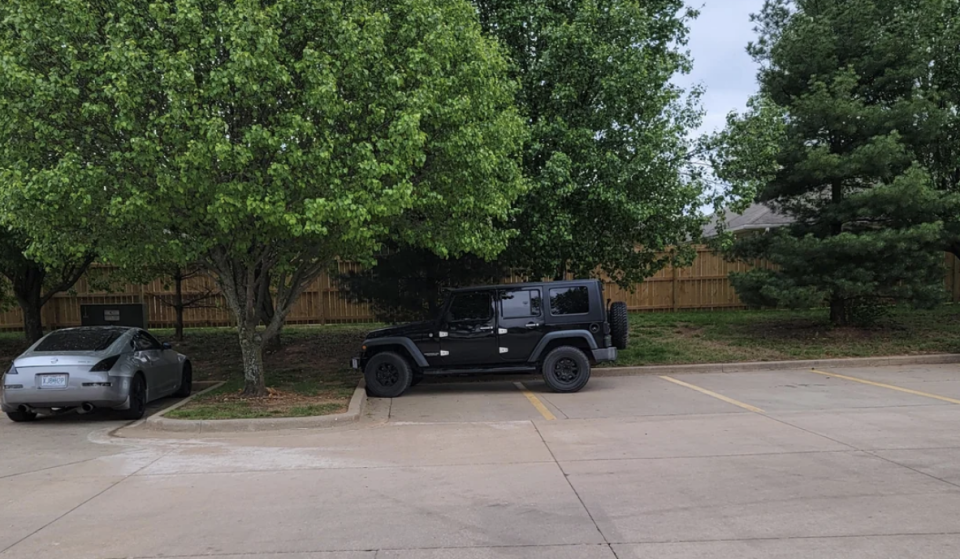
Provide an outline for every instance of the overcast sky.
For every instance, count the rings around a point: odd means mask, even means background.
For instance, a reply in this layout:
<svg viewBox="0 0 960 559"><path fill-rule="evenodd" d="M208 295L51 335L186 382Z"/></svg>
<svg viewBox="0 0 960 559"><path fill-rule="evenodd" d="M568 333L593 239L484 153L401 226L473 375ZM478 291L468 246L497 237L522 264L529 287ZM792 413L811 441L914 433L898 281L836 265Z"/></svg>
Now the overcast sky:
<svg viewBox="0 0 960 559"><path fill-rule="evenodd" d="M706 90L703 100L703 105L706 112L701 132L710 132L724 126L726 114L733 110L745 109L747 99L756 91L756 66L751 58L745 53L745 47L755 36L749 17L751 13L759 12L764 0L687 0L687 4L700 10L700 17L692 23L688 47L694 60L693 72L689 75L677 78L676 83L688 87L693 84L702 84Z"/></svg>

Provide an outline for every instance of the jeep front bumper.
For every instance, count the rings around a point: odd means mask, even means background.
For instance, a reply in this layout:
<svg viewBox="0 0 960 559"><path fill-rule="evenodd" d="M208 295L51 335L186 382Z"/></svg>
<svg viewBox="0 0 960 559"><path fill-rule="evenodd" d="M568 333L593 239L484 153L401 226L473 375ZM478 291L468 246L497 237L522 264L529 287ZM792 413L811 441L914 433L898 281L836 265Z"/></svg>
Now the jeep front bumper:
<svg viewBox="0 0 960 559"><path fill-rule="evenodd" d="M603 362L609 362L617 360L617 351L616 347L606 347L608 348L593 349L592 353L594 361L598 363Z"/></svg>

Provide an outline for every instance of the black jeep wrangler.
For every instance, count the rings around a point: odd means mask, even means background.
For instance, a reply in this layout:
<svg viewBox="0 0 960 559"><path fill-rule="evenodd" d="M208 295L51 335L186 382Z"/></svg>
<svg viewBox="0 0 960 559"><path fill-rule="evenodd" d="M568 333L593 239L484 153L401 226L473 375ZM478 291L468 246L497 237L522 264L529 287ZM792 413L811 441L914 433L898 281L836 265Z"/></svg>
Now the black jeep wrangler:
<svg viewBox="0 0 960 559"><path fill-rule="evenodd" d="M470 373L541 372L548 387L557 392L577 392L589 381L592 364L616 360L618 349L626 348L628 336L627 306L622 301L606 307L602 283L596 279L473 287L452 290L447 293L439 318L429 321L386 328L368 333L360 355L352 360L352 367L363 371L368 393L376 397L397 397L428 375L466 374Z"/></svg>

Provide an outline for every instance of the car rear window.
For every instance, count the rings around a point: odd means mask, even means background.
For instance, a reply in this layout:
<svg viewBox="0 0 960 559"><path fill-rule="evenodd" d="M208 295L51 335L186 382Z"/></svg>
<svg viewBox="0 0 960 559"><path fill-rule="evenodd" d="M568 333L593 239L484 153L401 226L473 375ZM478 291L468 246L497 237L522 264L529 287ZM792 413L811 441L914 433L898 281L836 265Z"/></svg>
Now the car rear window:
<svg viewBox="0 0 960 559"><path fill-rule="evenodd" d="M64 330L52 332L44 338L34 350L38 352L73 351L99 351L107 348L122 335L122 331L109 329L85 329L81 330Z"/></svg>

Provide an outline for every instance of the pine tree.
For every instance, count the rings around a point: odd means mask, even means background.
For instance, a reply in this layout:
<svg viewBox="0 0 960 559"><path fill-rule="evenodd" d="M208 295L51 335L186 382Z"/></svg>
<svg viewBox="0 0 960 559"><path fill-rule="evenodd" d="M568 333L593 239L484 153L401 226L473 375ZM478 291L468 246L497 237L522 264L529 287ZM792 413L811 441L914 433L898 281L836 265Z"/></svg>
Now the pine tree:
<svg viewBox="0 0 960 559"><path fill-rule="evenodd" d="M778 136L776 175L761 188L756 199L795 219L794 225L736 241L730 252L734 258L765 258L776 266L731 277L740 296L749 305L799 307L829 304L832 323L846 324L860 303L893 300L927 306L935 304L941 295L942 247L945 234L942 211L947 201L921 156L943 133L943 103L928 87L930 71L929 50L922 45L932 7L944 2L907 0L850 0L842 2L768 0L761 13L754 17L760 37L747 49L761 65L759 76L761 95L783 111L783 134Z"/></svg>

